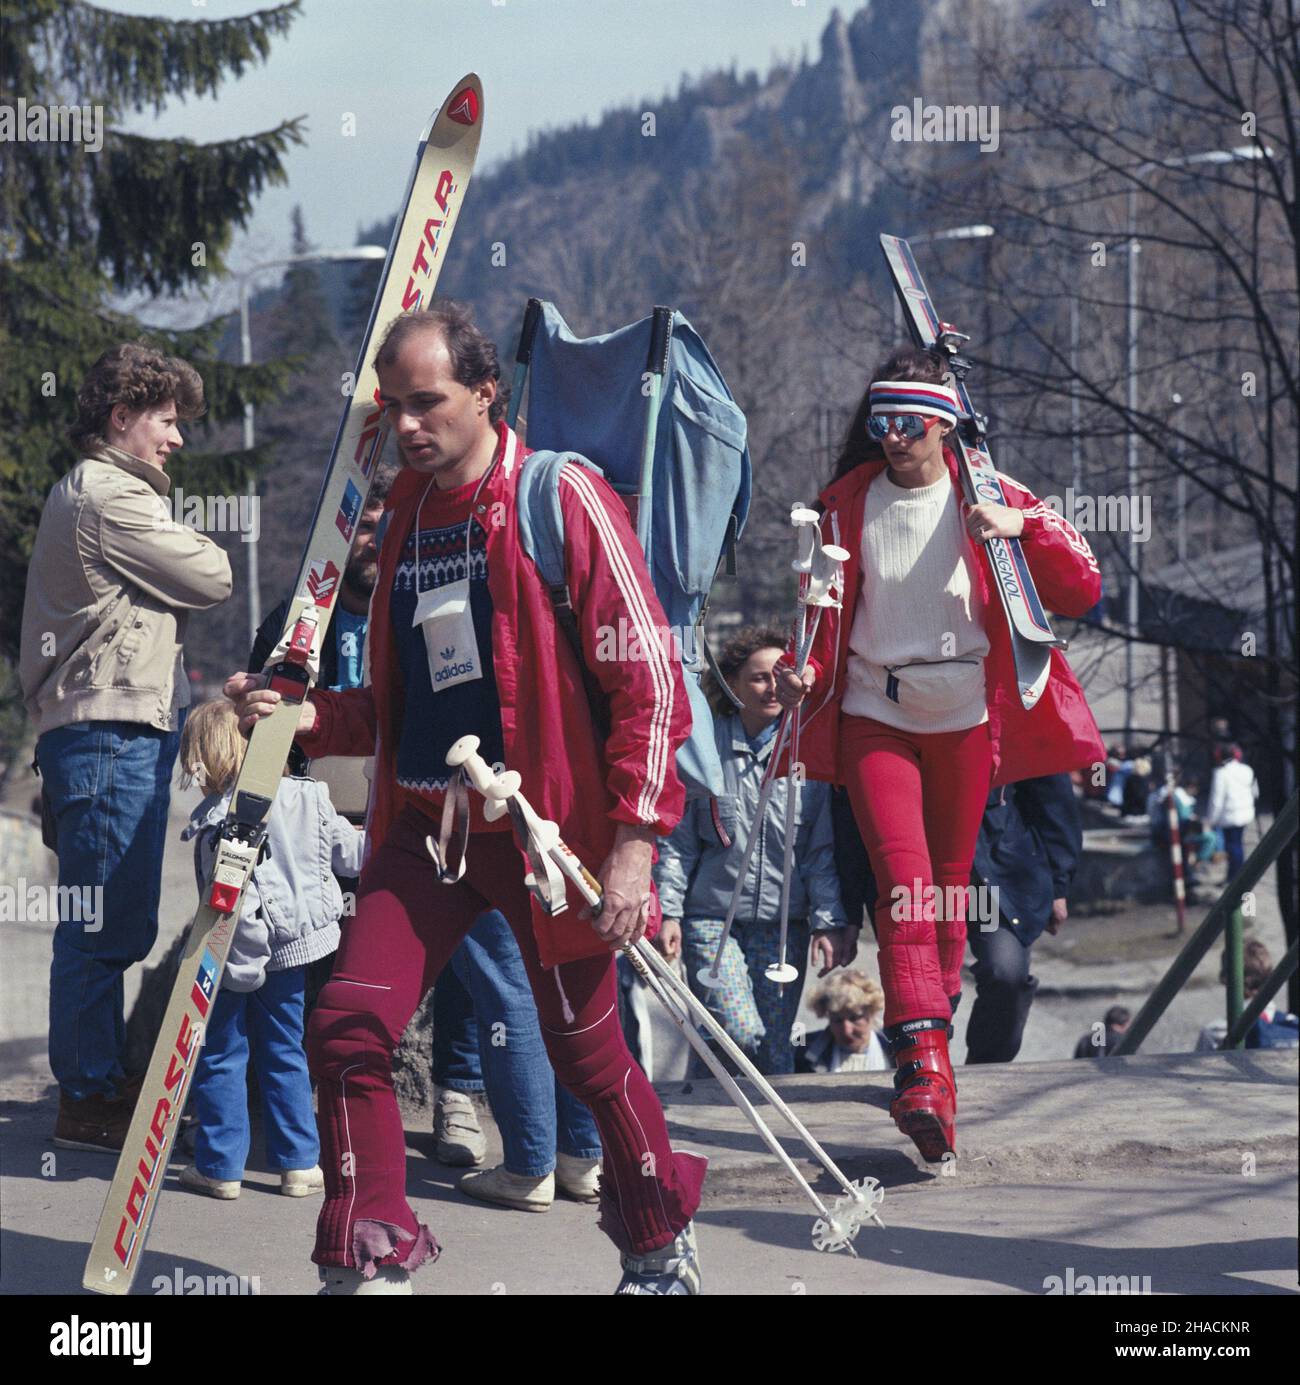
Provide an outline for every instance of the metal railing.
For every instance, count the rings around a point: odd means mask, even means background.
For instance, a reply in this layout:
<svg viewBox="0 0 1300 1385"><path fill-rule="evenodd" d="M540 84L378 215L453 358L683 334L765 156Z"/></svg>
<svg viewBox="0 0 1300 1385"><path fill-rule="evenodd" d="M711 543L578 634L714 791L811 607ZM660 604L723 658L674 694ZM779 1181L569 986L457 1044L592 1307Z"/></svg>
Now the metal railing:
<svg viewBox="0 0 1300 1385"><path fill-rule="evenodd" d="M1295 969L1297 948L1294 944L1248 1007L1242 1007L1242 975L1241 956L1242 902L1296 836L1300 810L1300 794L1293 794L1235 877L1226 884L1220 896L1161 979L1112 1052L1112 1057L1134 1054L1222 932L1229 931L1229 1032L1223 1047L1238 1046L1268 1002Z"/></svg>

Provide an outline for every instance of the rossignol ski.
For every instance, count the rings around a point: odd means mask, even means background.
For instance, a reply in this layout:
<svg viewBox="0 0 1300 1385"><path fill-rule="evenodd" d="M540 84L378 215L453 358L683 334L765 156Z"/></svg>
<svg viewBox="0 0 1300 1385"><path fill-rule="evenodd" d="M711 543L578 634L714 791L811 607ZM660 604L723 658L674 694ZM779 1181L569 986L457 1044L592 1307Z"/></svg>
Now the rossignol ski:
<svg viewBox="0 0 1300 1385"><path fill-rule="evenodd" d="M879 240L913 339L921 347L941 352L949 363L950 382L958 396L962 414L956 433L959 467L967 499L972 505L984 502L1007 504L1002 485L985 442L984 419L974 411L964 380L972 362L959 354L962 343L970 339L938 316L906 239L882 233ZM1019 693L1024 706L1031 709L1038 701L1049 677L1051 648L1065 648L1065 641L1056 636L1040 600L1019 539L995 537L986 542L998 592L1009 623Z"/></svg>
<svg viewBox="0 0 1300 1385"><path fill-rule="evenodd" d="M395 316L430 302L473 168L481 134L482 86L472 73L458 82L422 137L359 354L354 385L339 426L281 638L268 669L268 685L283 695L274 713L256 724L235 787L230 811L220 830L212 873L188 933L177 977L87 1261L82 1285L113 1296L127 1294L138 1269L191 1078L202 1044L206 1015L215 1000L246 886L266 836L267 820L296 729L300 707L315 679L321 642L328 627L357 522L389 431L377 398L377 378L370 360L373 339Z"/></svg>

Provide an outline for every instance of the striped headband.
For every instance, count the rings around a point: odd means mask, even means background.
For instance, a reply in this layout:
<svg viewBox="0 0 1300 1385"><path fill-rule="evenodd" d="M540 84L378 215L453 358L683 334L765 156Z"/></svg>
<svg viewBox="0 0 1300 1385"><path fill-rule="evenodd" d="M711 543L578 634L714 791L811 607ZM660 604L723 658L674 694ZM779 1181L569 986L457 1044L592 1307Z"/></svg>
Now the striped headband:
<svg viewBox="0 0 1300 1385"><path fill-rule="evenodd" d="M957 392L945 385L911 381L876 381L869 386L870 410L872 415L910 413L943 418L956 423L961 415Z"/></svg>

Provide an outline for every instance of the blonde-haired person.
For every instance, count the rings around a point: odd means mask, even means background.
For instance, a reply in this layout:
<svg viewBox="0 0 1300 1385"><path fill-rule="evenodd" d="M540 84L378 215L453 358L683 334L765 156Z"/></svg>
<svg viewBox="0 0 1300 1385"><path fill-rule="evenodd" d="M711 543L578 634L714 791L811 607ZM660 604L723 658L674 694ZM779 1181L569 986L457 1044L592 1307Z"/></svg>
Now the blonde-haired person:
<svg viewBox="0 0 1300 1385"><path fill-rule="evenodd" d="M834 1073L854 1071L884 1071L890 1066L887 1053L879 1033L879 1024L885 1008L885 995L879 983L861 970L835 972L815 989L810 998L810 1004L816 1015L828 1021L828 1028L810 1034L796 1058L796 1071L803 1073Z"/></svg>
<svg viewBox="0 0 1300 1385"><path fill-rule="evenodd" d="M140 1084L121 1065L124 974L149 954L155 939L171 780L190 691L182 658L189 613L211 609L229 597L232 580L228 556L211 538L172 520L166 467L184 443L179 424L205 412L203 381L191 365L140 343L121 343L104 352L88 373L77 396L77 416L69 435L78 460L45 499L27 575L21 634L20 677L27 711L35 730L47 843L58 854L60 918L53 937L50 977L49 1062L61 1092L54 1142L61 1147L116 1152L122 1145Z"/></svg>
<svg viewBox="0 0 1300 1385"><path fill-rule="evenodd" d="M192 1087L198 1125L194 1164L180 1172L182 1185L222 1200L238 1197L250 1141L246 1076L251 1054L263 1102L266 1151L286 1196L302 1196L324 1190L310 1080L304 1048L304 996L307 965L337 950L344 901L334 873L355 877L360 871L364 835L333 809L325 784L285 774L268 819L267 846L245 893L222 984L209 1014L204 1045ZM184 784L198 783L205 795L182 836L195 841L195 869L200 891L209 874L217 838L246 749L233 705L223 698L200 705L187 719L180 745Z"/></svg>
<svg viewBox="0 0 1300 1385"><path fill-rule="evenodd" d="M721 649L717 666L741 706L737 707L710 675L704 682L714 713L715 741L726 789L718 798L690 800L680 824L664 844L654 874L665 922L655 944L668 958L683 952L689 983L763 1073L792 1074L796 1057L791 1035L809 955L822 974L853 959L859 929L847 926L834 860L829 785L809 781L798 784L787 959L798 970L798 979L782 988L765 978L764 970L778 958L785 833L786 782L778 783L759 828L762 833L721 961L718 986L704 988L696 974L715 957L737 876L754 823L760 787L773 753L780 714L774 669L784 650L784 632L767 625L739 630ZM692 1073L704 1069L693 1059Z"/></svg>

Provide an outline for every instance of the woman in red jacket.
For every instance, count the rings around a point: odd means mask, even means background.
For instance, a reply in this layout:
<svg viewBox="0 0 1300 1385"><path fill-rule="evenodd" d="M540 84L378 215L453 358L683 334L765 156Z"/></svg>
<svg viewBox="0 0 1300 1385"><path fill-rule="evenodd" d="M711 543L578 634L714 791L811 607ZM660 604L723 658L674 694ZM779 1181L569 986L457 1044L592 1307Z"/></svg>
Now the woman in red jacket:
<svg viewBox="0 0 1300 1385"><path fill-rule="evenodd" d="M1031 711L1020 704L1006 617L994 593L984 544L994 536L1019 538L1043 603L1063 615L1081 617L1100 597L1100 573L1090 548L1073 527L1011 478L1002 477L1008 504L963 504L955 455L945 444L960 417L957 396L944 382L944 363L930 352L911 348L897 352L877 370L857 410L830 486L822 493L824 538L848 548L842 612L827 611L803 676L787 668L777 695L787 707L807 699L800 748L805 774L846 785L879 887L875 918L886 1003L885 1023L897 1066L891 1116L930 1162L955 1149L956 1088L948 1052L951 1016L959 995L972 857L989 785L1071 769L1105 757L1095 724L1069 667L1055 649L1047 688Z"/></svg>

